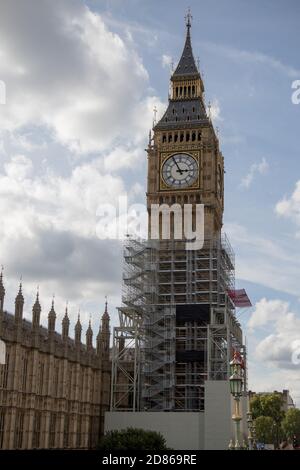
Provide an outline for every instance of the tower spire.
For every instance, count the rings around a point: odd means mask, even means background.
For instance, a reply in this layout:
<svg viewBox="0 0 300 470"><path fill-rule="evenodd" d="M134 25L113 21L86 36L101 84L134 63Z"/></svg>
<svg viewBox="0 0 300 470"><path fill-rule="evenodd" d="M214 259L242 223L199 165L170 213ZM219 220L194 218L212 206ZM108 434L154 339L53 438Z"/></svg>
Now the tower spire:
<svg viewBox="0 0 300 470"><path fill-rule="evenodd" d="M185 16L185 20L188 33L189 33L189 31L191 27L191 22L193 18L191 14L191 11L190 6L187 11L187 14Z"/></svg>
<svg viewBox="0 0 300 470"><path fill-rule="evenodd" d="M5 289L3 283L3 265L1 266L0 279L0 313L3 312L4 301L5 293Z"/></svg>
<svg viewBox="0 0 300 470"><path fill-rule="evenodd" d="M33 329L38 329L40 324L41 304L40 306L39 297L39 286L37 286L37 288L36 299L32 309L32 325Z"/></svg>
<svg viewBox="0 0 300 470"><path fill-rule="evenodd" d="M15 320L16 322L20 322L22 319L23 315L24 299L22 291L22 275L20 279L19 290L15 300Z"/></svg>
<svg viewBox="0 0 300 470"><path fill-rule="evenodd" d="M190 33L192 16L189 8L185 18L187 31L186 32L186 38L184 48L181 57L177 66L174 73L173 72L172 78L174 79L182 77L191 78L196 78L194 79L200 78L200 76L193 54L191 42L191 37Z"/></svg>

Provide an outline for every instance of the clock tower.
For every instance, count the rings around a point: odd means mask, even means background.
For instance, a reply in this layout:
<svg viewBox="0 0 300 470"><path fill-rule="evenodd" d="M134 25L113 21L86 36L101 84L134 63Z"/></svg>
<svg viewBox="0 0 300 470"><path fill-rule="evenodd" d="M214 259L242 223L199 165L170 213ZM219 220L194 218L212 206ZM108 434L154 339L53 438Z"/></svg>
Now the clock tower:
<svg viewBox="0 0 300 470"><path fill-rule="evenodd" d="M167 109L162 117L154 126L149 138L148 155L147 205L149 217L149 236L147 240L129 238L125 243L122 305L119 309L120 326L114 329L111 408L114 412L119 409L153 411L205 411L208 383L229 380L229 364L233 348L242 351L242 332L235 316L234 291L234 255L226 236L221 232L224 203L224 160L220 150L218 137L205 106L203 81L194 59L191 42L191 14L186 17L186 35L184 47L180 60L171 77L171 90ZM183 220L187 206L192 217L192 231L198 239L204 240L203 245L188 249L186 241L193 239L184 231L184 236L179 236L176 214L178 208ZM127 355L127 348L134 357L132 370L124 369L124 359ZM199 204L204 210L204 228L197 225ZM166 235L163 210L168 212L169 227ZM156 229L154 238L151 230L154 217ZM201 237L197 237L199 227L201 231ZM159 208L159 214L152 208Z"/></svg>
<svg viewBox="0 0 300 470"><path fill-rule="evenodd" d="M151 204L158 204L178 204L182 206L186 204L203 204L205 213L204 224L205 238L211 238L219 235L221 231L224 202L224 160L219 148L219 141L211 120L210 110L207 114L204 98L204 86L202 78L194 59L191 42L191 16L189 13L186 18L186 38L181 58L171 77L171 90L168 106L166 111L158 123L154 123L154 133L150 140L148 150L148 179L147 202L149 217L149 227L151 227Z"/></svg>

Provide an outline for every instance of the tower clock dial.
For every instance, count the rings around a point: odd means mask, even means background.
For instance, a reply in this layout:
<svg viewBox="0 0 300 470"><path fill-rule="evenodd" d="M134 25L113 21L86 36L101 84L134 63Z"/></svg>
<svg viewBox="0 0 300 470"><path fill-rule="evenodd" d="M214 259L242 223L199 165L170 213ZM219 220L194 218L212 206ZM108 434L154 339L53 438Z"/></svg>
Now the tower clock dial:
<svg viewBox="0 0 300 470"><path fill-rule="evenodd" d="M162 167L162 177L165 183L169 186L173 188L178 189L186 188L190 186L197 180L198 174L198 165L195 159L191 155L183 153L178 153L173 155L166 159Z"/></svg>

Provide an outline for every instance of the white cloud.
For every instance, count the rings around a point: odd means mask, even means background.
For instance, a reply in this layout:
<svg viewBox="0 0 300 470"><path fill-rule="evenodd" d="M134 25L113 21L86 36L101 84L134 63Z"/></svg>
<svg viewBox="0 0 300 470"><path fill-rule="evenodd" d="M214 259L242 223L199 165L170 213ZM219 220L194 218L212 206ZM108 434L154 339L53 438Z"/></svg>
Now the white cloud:
<svg viewBox="0 0 300 470"><path fill-rule="evenodd" d="M166 54L163 54L161 58L161 60L163 68L167 68L169 70L171 67L172 61L173 61L171 56Z"/></svg>
<svg viewBox="0 0 300 470"><path fill-rule="evenodd" d="M289 303L278 300L267 300L266 298L262 298L259 302L256 303L254 312L252 314L250 319L247 324L248 328L252 329L270 324L272 322L277 320L281 317L286 315L288 311Z"/></svg>
<svg viewBox="0 0 300 470"><path fill-rule="evenodd" d="M125 136L128 143L140 143L144 138L151 124L153 96L148 96L148 74L143 65L132 44L109 31L99 14L92 12L78 1L70 2L63 0L55 7L51 1L36 2L29 0L25 3L14 0L4 0L1 7L0 28L1 56L0 75L7 84L7 103L1 110L0 122L1 130L15 131L31 125L42 126L50 132L56 140L77 153L98 152Z"/></svg>
<svg viewBox="0 0 300 470"><path fill-rule="evenodd" d="M279 390L285 388L291 390L294 396L300 397L299 361L300 353L300 318L299 314L292 312L289 303L278 299L269 300L263 298L255 304L255 309L250 318L247 325L250 339L250 352L252 360L250 366L250 374L251 386L258 391L264 391ZM294 360L297 355L297 361Z"/></svg>
<svg viewBox="0 0 300 470"><path fill-rule="evenodd" d="M31 299L37 283L40 284L42 301L49 305L52 293L56 292L56 303L61 311L67 298L75 304L79 303L84 311L94 311L106 293L110 296L112 305L119 305L122 259L121 246L118 241L99 240L96 235L97 219L96 212L99 204L116 203L119 195L128 193L131 201L142 194L144 188L131 177L129 191L121 172L145 164L144 147L152 121L154 105L161 114L163 104L149 86L148 73L136 51L135 42L125 29L116 34L111 32L102 16L93 12L81 2L62 0L56 5L51 0L21 2L4 0L1 5L0 28L0 76L7 83L7 104L1 108L0 125L0 144L3 157L0 167L0 263L5 265L8 309L12 309L18 276L23 273L25 297Z"/></svg>
<svg viewBox="0 0 300 470"><path fill-rule="evenodd" d="M262 53L257 51L248 51L239 49L226 45L222 45L210 42L202 43L202 47L206 47L208 50L216 52L221 55L239 63L243 62L251 64L255 64L264 66L275 70L291 78L299 78L300 74L300 70L295 68L292 66L283 63L278 59L268 55Z"/></svg>
<svg viewBox="0 0 300 470"><path fill-rule="evenodd" d="M207 111L208 115L210 112L211 119L214 121L221 121L223 120L221 116L221 110L219 102L220 101L216 98L214 98L210 104L210 108L208 107L207 106Z"/></svg>
<svg viewBox="0 0 300 470"><path fill-rule="evenodd" d="M266 159L263 157L261 161L257 163L253 163L250 167L248 174L241 180L241 184L240 185L242 188L249 189L249 188L253 182L256 175L261 175L265 174L268 170L269 169L269 165Z"/></svg>
<svg viewBox="0 0 300 470"><path fill-rule="evenodd" d="M300 317L295 313L290 311L290 307L289 303L281 300L268 300L263 297L256 305L247 326L249 327L252 332L264 326L268 325L269 334L258 342L255 353L258 360L263 360L274 366L290 369L296 368L297 364L293 364L292 357L295 348L299 346L300 336Z"/></svg>
<svg viewBox="0 0 300 470"><path fill-rule="evenodd" d="M236 276L241 279L266 286L270 288L297 296L299 295L300 259L299 246L294 243L292 253L290 250L290 240L282 241L270 238L266 238L256 233L254 227L250 230L236 223L228 223L225 227L225 231L228 235L235 248L238 255L236 262Z"/></svg>
<svg viewBox="0 0 300 470"><path fill-rule="evenodd" d="M275 212L280 216L288 218L292 220L296 224L300 226L300 181L298 181L294 190L290 197L285 197L275 205Z"/></svg>

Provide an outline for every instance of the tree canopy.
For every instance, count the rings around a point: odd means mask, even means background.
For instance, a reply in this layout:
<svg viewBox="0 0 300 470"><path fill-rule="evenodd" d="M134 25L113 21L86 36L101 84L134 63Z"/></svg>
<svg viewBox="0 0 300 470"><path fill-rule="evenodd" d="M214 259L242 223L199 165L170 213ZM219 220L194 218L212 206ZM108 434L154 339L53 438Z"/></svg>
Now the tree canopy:
<svg viewBox="0 0 300 470"><path fill-rule="evenodd" d="M283 402L282 396L278 393L274 392L274 393L258 395L254 396L251 401L251 411L254 419L255 419L261 416L270 417L273 419L276 425L280 425L285 413L282 408Z"/></svg>
<svg viewBox="0 0 300 470"><path fill-rule="evenodd" d="M300 439L300 410L295 408L292 408L287 411L285 416L282 422L282 427L285 434L289 439L292 439L295 435L299 441Z"/></svg>
<svg viewBox="0 0 300 470"><path fill-rule="evenodd" d="M105 451L121 451L125 450L136 451L154 451L167 450L165 438L160 433L153 431L148 431L136 428L128 428L124 430L116 430L107 432L100 441L99 449Z"/></svg>

